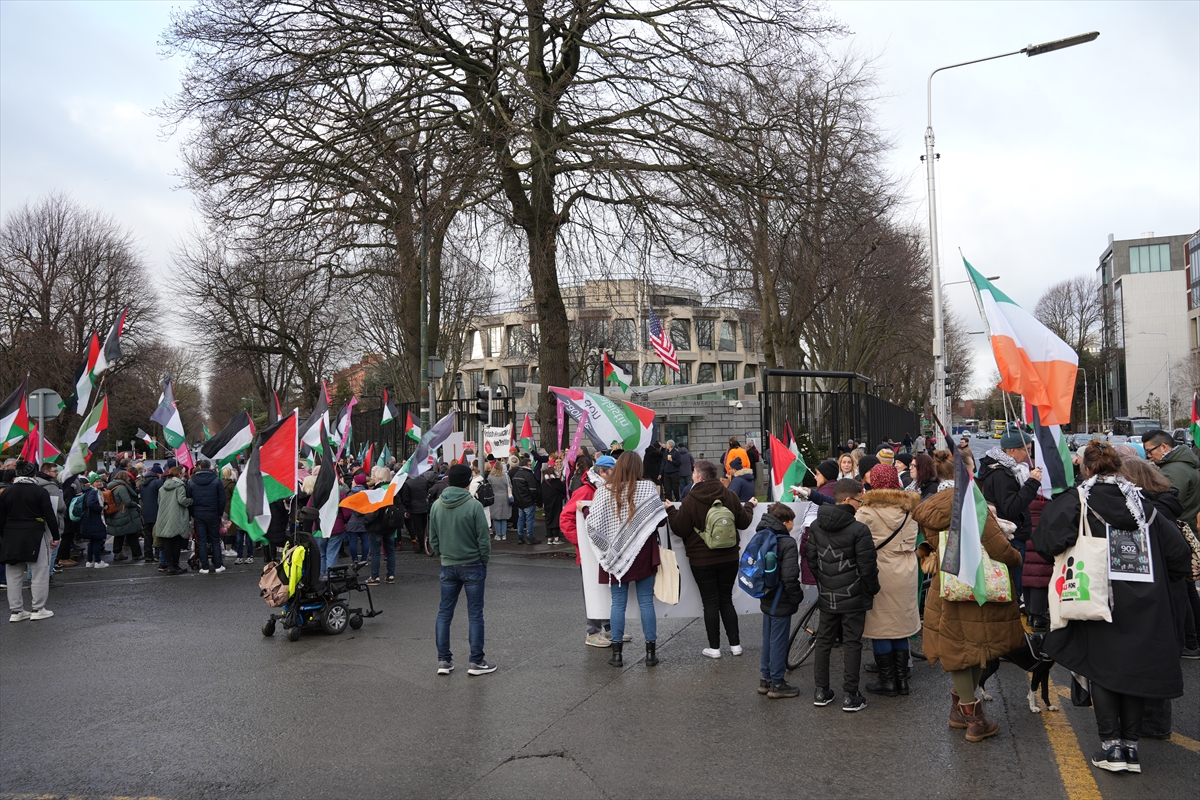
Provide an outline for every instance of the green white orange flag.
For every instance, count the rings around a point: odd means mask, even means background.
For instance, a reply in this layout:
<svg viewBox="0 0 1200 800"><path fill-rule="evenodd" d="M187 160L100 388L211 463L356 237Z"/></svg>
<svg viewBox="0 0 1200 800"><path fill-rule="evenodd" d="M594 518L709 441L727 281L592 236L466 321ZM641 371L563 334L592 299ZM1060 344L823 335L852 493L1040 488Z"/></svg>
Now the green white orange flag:
<svg viewBox="0 0 1200 800"><path fill-rule="evenodd" d="M793 493L793 487L800 486L807 472L803 459L793 452L780 440L772 434L769 434L769 446L771 457L772 497L777 502L794 502L800 499Z"/></svg>
<svg viewBox="0 0 1200 800"><path fill-rule="evenodd" d="M412 416L411 412L406 412L406 421L404 435L416 442L420 442L422 435L420 429L415 422Z"/></svg>
<svg viewBox="0 0 1200 800"><path fill-rule="evenodd" d="M99 438L108 425L108 411L107 398L103 397L84 420L68 452L65 468L66 477L82 474L86 471L91 447Z"/></svg>
<svg viewBox="0 0 1200 800"><path fill-rule="evenodd" d="M963 258L964 263L980 306L1001 378L999 386L1003 390L1021 394L1039 411L1043 425L1064 425L1069 423L1078 366L1078 356L1075 351L1046 327L1032 314L1024 310L977 271Z"/></svg>
<svg viewBox="0 0 1200 800"><path fill-rule="evenodd" d="M6 447L16 443L29 434L30 428L27 405L27 399L29 378L28 373L15 391L6 398L0 406L0 445Z"/></svg>
<svg viewBox="0 0 1200 800"><path fill-rule="evenodd" d="M987 596L983 555L982 536L988 512L986 502L974 478L957 448L951 443L950 449L955 452L955 484L951 518L941 565L942 571L953 575L966 584L972 586L975 601L981 606L987 602Z"/></svg>
<svg viewBox="0 0 1200 800"><path fill-rule="evenodd" d="M599 394L567 388L550 387L550 391L564 404L565 411L577 424L581 424L596 450L606 450L614 440L620 442L624 450L632 450L642 455L653 440L655 412L649 408Z"/></svg>
<svg viewBox="0 0 1200 800"><path fill-rule="evenodd" d="M519 440L520 449L526 452L532 452L533 446L533 436L530 415L526 412L524 419Z"/></svg>
<svg viewBox="0 0 1200 800"><path fill-rule="evenodd" d="M614 362L609 359L607 352L603 352L604 383L613 382L618 384L624 392L628 392L630 384L633 376Z"/></svg>

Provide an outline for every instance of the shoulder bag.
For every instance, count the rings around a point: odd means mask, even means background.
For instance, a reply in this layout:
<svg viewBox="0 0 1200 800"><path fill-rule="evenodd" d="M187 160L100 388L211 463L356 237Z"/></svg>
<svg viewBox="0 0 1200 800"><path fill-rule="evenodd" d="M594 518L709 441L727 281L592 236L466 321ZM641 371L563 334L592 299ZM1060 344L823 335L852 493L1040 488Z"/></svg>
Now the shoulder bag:
<svg viewBox="0 0 1200 800"><path fill-rule="evenodd" d="M1111 622L1109 570L1109 546L1107 538L1092 536L1086 518L1089 511L1085 495L1080 487L1080 520L1076 543L1055 557L1049 592L1049 607L1052 631L1065 627L1068 621L1100 621Z"/></svg>
<svg viewBox="0 0 1200 800"><path fill-rule="evenodd" d="M654 594L657 599L667 604L674 605L679 603L681 584L681 577L676 556L670 546L670 536L669 527L664 527L667 543L666 547L659 545L659 563L657 569L654 587Z"/></svg>

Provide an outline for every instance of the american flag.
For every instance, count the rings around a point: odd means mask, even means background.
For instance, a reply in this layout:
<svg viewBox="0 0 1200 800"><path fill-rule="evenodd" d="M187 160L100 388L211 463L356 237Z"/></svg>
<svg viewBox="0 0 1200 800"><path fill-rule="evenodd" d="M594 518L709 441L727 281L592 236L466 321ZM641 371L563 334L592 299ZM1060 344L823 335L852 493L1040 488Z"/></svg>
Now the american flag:
<svg viewBox="0 0 1200 800"><path fill-rule="evenodd" d="M651 308L649 312L649 321L650 342L663 364L677 373L680 371L679 361L674 347L660 321Z"/></svg>

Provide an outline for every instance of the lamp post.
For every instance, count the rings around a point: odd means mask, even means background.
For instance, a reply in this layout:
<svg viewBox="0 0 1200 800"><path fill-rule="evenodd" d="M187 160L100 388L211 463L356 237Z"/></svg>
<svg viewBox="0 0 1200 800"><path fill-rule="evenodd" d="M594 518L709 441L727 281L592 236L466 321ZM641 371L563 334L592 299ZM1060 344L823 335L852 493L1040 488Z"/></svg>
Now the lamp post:
<svg viewBox="0 0 1200 800"><path fill-rule="evenodd" d="M1167 339L1166 348L1167 397L1168 413L1168 419L1166 427L1169 430L1173 429L1175 420L1173 410L1173 399L1171 379L1171 364L1169 348L1169 337L1167 333L1161 332L1153 332L1139 331L1137 335L1162 335Z"/></svg>
<svg viewBox="0 0 1200 800"><path fill-rule="evenodd" d="M934 171L934 147L935 139L932 124L932 79L938 72L1019 54L1024 54L1030 57L1093 41L1100 35L1094 31L1089 33L1037 45L1030 45L1019 50L940 67L930 73L927 83L927 127L925 135L926 152L922 159L926 163L931 269L930 268L933 309L933 344L934 376L932 405L935 413L939 419L946 419L944 330L936 213L936 193Z"/></svg>

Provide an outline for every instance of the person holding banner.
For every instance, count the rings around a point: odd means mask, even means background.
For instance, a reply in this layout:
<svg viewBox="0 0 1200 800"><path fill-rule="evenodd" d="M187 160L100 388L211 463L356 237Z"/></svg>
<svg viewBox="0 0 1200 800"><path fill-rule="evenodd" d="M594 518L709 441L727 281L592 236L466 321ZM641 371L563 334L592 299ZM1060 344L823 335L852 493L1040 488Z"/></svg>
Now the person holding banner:
<svg viewBox="0 0 1200 800"><path fill-rule="evenodd" d="M1147 699L1173 699L1183 694L1180 645L1173 622L1169 583L1190 576L1190 551L1177 525L1144 499L1138 487L1120 475L1121 458L1112 444L1093 439L1083 452L1085 480L1077 490L1061 494L1046 507L1031 542L1045 558L1054 558L1076 544L1084 525L1081 521L1082 503L1087 502L1086 524L1090 536L1109 541L1110 563L1107 570L1111 596L1111 621L1067 620L1065 626L1047 634L1043 644L1047 654L1071 671L1088 679L1102 749L1092 756L1092 765L1113 772L1141 772L1138 747ZM1135 557L1126 561L1126 549L1119 544L1129 544Z"/></svg>
<svg viewBox="0 0 1200 800"><path fill-rule="evenodd" d="M612 640L609 665L623 667L623 640L629 584L635 583L643 633L646 640L646 666L656 666L659 662L656 653L656 616L654 604L654 582L659 559L657 529L668 519L654 482L643 479L643 459L633 450L622 452L608 481L597 488L588 520L588 534L600 560L599 581L609 584L612 598L611 612Z"/></svg>

